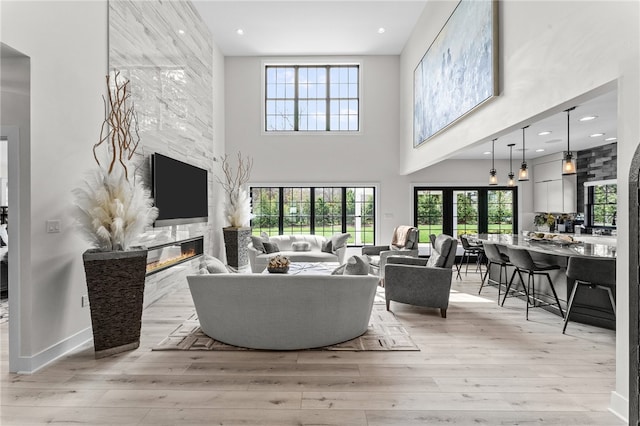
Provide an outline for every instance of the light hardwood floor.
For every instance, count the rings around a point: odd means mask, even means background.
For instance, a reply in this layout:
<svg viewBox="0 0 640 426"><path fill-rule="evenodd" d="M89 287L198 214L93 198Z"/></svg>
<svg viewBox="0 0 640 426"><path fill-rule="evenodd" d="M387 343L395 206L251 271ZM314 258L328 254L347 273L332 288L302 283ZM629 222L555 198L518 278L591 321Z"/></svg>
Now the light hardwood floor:
<svg viewBox="0 0 640 426"><path fill-rule="evenodd" d="M615 332L571 322L565 335L561 335L562 319L538 308L530 312L530 320L525 322L524 301L509 298L503 308L496 305L497 289L486 287L478 298L479 276L471 273L461 281L455 281L447 319L442 319L437 310L392 303L391 308L422 350L418 352L352 352L318 351L275 352L259 351L230 352L150 351L153 347L194 311L187 285L144 310L141 347L135 351L95 361L92 346L76 352L33 375L8 374L7 323L1 326L1 425L64 424L173 425L377 425L596 425L600 426L625 424L606 410L615 384Z"/></svg>

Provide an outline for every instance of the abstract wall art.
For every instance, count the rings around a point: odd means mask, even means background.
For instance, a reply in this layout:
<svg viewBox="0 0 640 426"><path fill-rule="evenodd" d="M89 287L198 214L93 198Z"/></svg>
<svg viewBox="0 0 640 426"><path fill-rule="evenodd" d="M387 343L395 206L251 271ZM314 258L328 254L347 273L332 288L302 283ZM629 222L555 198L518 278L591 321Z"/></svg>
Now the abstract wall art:
<svg viewBox="0 0 640 426"><path fill-rule="evenodd" d="M481 105L498 94L498 48L497 23L498 0L461 0L422 58L414 71L414 147L417 147L435 135L443 131Z"/></svg>

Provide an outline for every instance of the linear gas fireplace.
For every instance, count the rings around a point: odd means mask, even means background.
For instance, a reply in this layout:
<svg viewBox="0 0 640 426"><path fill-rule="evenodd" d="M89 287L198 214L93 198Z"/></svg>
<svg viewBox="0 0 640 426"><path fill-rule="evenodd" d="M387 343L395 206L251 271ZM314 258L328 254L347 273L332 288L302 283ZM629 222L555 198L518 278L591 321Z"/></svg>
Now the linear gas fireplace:
<svg viewBox="0 0 640 426"><path fill-rule="evenodd" d="M167 243L155 246L149 247L147 259L147 276L187 261L191 260L203 254L203 236Z"/></svg>

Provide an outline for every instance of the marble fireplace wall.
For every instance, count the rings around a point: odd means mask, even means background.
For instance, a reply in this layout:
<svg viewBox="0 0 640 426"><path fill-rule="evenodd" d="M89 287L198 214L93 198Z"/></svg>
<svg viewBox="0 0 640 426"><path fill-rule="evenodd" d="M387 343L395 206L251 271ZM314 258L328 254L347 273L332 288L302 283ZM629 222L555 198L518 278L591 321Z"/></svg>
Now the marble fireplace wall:
<svg viewBox="0 0 640 426"><path fill-rule="evenodd" d="M223 62L223 58L213 43L210 33L190 2L182 1L137 1L111 0L109 4L109 71L117 70L130 81L131 96L138 116L143 176L146 183L150 184L150 155L156 152L208 170L209 187L209 222L203 223L153 228L146 233L142 242L147 246L204 235L205 253L219 255L218 234L223 225L217 221L215 206L220 204L215 177L216 171L214 158L223 153L223 142L214 128L214 86L219 87L222 76L213 74L223 67L214 65ZM157 300L188 274L197 271L199 258L147 277L147 288L145 292L145 305Z"/></svg>

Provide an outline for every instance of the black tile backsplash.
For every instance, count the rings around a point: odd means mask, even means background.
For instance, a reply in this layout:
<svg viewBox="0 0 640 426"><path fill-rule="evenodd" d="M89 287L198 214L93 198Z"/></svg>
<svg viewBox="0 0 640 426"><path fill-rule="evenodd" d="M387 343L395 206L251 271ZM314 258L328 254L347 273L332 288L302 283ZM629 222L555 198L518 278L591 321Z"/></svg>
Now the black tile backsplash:
<svg viewBox="0 0 640 426"><path fill-rule="evenodd" d="M613 143L590 149L577 152L577 209L579 213L584 213L584 183L594 181L613 179L617 179L617 143Z"/></svg>

